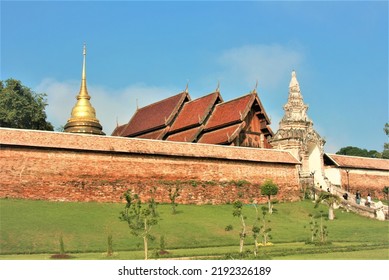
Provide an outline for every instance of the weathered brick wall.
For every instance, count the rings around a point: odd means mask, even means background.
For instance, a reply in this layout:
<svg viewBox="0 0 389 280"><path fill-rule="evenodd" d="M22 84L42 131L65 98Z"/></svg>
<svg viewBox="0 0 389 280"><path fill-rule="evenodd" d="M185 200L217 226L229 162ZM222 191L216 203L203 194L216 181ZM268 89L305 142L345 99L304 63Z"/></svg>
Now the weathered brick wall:
<svg viewBox="0 0 389 280"><path fill-rule="evenodd" d="M0 169L0 197L54 200L55 201L90 201L113 202L119 201L124 191L129 188L140 194L146 200L153 195L158 202L169 202L168 187L180 187L181 194L176 201L180 203L213 204L231 202L239 198L248 203L251 199L263 200L257 186L270 177L279 185L280 191L277 199L291 201L299 199L297 160L287 152L282 151L194 144L113 137L7 129L0 129ZM151 193L155 186L155 193Z"/></svg>
<svg viewBox="0 0 389 280"><path fill-rule="evenodd" d="M345 170L341 170L341 181L343 189L347 189L348 183L349 180L349 188L350 192L355 194L358 189L364 199L367 197L368 193L370 193L373 199L376 198L382 200L386 199L384 194L382 190L385 186L389 186L389 172L387 171L368 170L358 169L354 169L349 171L348 180L347 178L347 174Z"/></svg>

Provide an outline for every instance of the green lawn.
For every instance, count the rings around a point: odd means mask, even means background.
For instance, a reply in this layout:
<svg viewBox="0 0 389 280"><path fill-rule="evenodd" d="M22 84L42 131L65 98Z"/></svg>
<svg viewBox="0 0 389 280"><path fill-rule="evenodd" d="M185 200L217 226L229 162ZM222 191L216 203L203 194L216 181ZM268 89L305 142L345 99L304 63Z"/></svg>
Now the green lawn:
<svg viewBox="0 0 389 280"><path fill-rule="evenodd" d="M0 258L4 259L21 258L34 258L43 259L59 251L59 237L62 233L66 251L81 259L106 259L104 252L107 246L107 236L111 232L113 236L113 244L116 259L142 259L142 241L130 235L127 225L119 220L119 213L125 204L109 203L79 203L0 199ZM293 203L282 203L275 206L278 212L272 215L267 215L270 219L274 246L263 249L268 258L276 259L292 257L294 259L317 259L320 253L335 254L332 258L349 259L353 256L339 251L345 250L355 254L367 246L372 259L389 259L388 255L389 233L388 222L381 222L338 210L336 212L337 219L333 221L326 221L329 231L328 239L334 243L326 250L317 246L302 243L310 237L309 229L303 227L309 223L308 214L327 210L323 205L316 210L311 200ZM157 238L151 245L150 251L159 246L159 236L164 234L167 249L172 253L166 257L199 256L219 256L238 251L239 237L239 220L232 216L232 205L205 205L201 206L189 205L178 205L178 214L172 215L170 205L159 205L160 223L152 229ZM244 209L249 230L255 215L254 208L248 205ZM253 249L253 240L250 233L246 240L246 249ZM10 256L12 254L38 254L45 253L41 255ZM225 227L231 224L235 230L225 231Z"/></svg>

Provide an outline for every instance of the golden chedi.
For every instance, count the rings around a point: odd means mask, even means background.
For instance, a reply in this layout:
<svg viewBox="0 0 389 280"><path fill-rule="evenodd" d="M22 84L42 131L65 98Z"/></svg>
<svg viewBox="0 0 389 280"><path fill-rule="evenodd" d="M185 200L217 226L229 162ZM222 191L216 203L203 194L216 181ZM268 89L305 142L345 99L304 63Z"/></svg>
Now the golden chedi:
<svg viewBox="0 0 389 280"><path fill-rule="evenodd" d="M83 52L83 56L82 79L81 86L79 94L77 96L77 101L75 105L72 110L70 118L64 127L64 132L77 133L93 134L102 135L106 134L102 131L102 127L99 121L96 117L96 113L93 107L90 102L91 97L88 93L86 83L86 47L84 43Z"/></svg>

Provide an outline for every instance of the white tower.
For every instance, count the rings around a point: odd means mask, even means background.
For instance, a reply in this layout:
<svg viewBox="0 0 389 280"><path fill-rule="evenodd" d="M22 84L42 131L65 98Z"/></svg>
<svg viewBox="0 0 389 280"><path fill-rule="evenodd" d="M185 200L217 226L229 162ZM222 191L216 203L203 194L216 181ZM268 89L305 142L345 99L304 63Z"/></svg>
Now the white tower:
<svg viewBox="0 0 389 280"><path fill-rule="evenodd" d="M318 183L324 187L327 185L324 179L323 154L323 147L326 141L313 129L313 123L307 116L308 105L304 104L303 98L301 94L300 87L296 77L296 72L292 70L292 75L289 86L288 102L283 106L285 113L279 124L279 129L269 142L274 148L288 150L298 158L302 164L300 171L300 179L310 185Z"/></svg>

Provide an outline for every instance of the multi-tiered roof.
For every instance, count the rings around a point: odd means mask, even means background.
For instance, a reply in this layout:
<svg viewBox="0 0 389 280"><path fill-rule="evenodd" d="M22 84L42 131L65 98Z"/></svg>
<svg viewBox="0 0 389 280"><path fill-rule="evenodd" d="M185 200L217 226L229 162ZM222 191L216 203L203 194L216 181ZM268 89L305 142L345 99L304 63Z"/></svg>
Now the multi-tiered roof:
<svg viewBox="0 0 389 280"><path fill-rule="evenodd" d="M266 138L273 135L273 133L269 126L270 120L266 113L262 104L257 95L256 91L230 101L224 102L218 90L205 96L192 100L187 90L176 95L136 110L134 115L128 123L117 127L112 134L114 136L131 137L186 142L194 142L203 143L270 148Z"/></svg>

